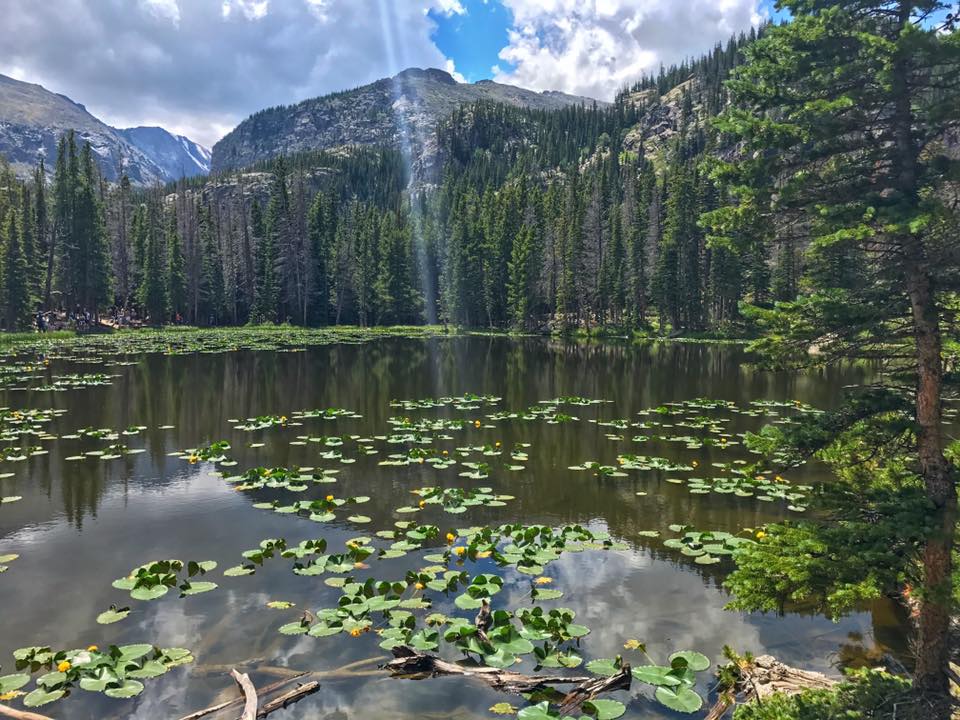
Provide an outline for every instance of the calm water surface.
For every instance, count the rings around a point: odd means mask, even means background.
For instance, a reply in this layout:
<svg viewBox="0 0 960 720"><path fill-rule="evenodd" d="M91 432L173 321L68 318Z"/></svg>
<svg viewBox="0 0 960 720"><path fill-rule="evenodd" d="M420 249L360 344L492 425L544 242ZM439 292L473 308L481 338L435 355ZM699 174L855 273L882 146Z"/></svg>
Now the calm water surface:
<svg viewBox="0 0 960 720"><path fill-rule="evenodd" d="M381 654L376 636L318 638L280 636L277 627L297 618L301 609L333 606L339 594L320 578L293 575L290 561L276 558L251 577L221 576L263 538L284 537L291 543L324 536L333 552L347 539L391 527L420 486L488 485L517 498L503 507L478 507L456 517L432 506L412 518L446 528L506 522L582 524L629 544L628 551L568 553L545 570L565 598L545 604L569 606L592 631L580 648L585 658L614 656L628 638L641 639L660 662L678 649L698 649L717 661L724 643L822 671L865 654L902 651L902 620L882 603L836 623L811 613L749 614L723 610L729 598L720 586L730 563L702 566L638 532L680 523L735 532L786 516L783 505L728 495L689 493L686 486L665 482L670 473L632 471L627 478L602 478L567 468L590 460L613 465L619 453L636 453L709 463L747 456L741 448L687 450L682 443L630 441L636 430L614 431L589 419L638 418L636 412L666 402L703 397L728 399L745 407L752 399L799 400L824 408L836 402L842 386L862 378L857 369L800 375L759 372L738 348L679 344L647 346L584 345L540 339L470 338L388 339L312 348L302 352L244 352L180 356L144 355L105 371L119 374L111 385L53 393L6 391L0 405L67 408L48 429L62 435L83 427L149 426L141 435L121 439L147 452L110 461L64 459L104 445L103 441L62 439L43 443L49 454L0 466L15 475L0 481L0 495L23 495L23 500L0 508L0 552L21 555L0 578L0 665L13 672L12 651L20 646L45 645L61 648L141 642L192 648L197 662L145 683L146 691L134 700L112 700L80 691L41 710L58 718L176 718L235 692L222 667L245 663L257 685L277 679L271 666L323 671ZM237 492L205 463L193 465L167 454L220 438L231 442L237 471L256 465L337 466L319 459L317 445L290 446L296 435L386 435L390 416L475 418L498 409L518 410L564 394L611 400L609 404L563 409L581 420L561 425L513 419L459 432L437 447L530 442L525 471L508 472L495 463L488 481L458 478L459 465L438 472L428 466L384 467L377 463L399 448L378 442L379 455L360 456L349 440L342 450L358 462L340 466L336 484L314 486L296 497L369 495L372 501L355 509L373 522L352 526L345 511L331 524L255 509L251 504L282 495L283 491ZM375 676L324 683L320 692L273 717L283 720L314 718L483 718L496 701L524 702L471 683L454 680L403 681ZM181 600L174 591L153 602L136 602L110 584L143 562L169 557L218 561L215 591ZM304 421L303 426L248 433L233 429L230 418L338 406L359 412L362 419ZM448 408L405 412L389 407L390 400L438 397L468 392L501 396L498 406L472 412ZM403 558L376 562L356 575L398 580L443 541ZM636 684L632 693L617 692L632 718L677 717L646 698L649 688ZM506 569L499 607L528 605L529 578ZM103 627L94 618L112 603L133 607L128 619ZM820 467L808 466L788 479L809 484L829 480ZM55 360L50 372L99 372L101 368ZM733 414L730 431L759 428L763 420ZM434 610L467 616L447 598L434 593ZM293 601L298 608L281 612L264 606L270 600ZM702 696L709 692L710 673L703 673ZM517 668L532 672L530 660Z"/></svg>

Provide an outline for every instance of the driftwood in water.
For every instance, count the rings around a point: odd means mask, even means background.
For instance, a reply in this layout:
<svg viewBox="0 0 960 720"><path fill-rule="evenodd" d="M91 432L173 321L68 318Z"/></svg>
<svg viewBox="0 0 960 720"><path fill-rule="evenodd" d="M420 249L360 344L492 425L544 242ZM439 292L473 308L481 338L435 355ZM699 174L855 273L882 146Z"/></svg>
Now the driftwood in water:
<svg viewBox="0 0 960 720"><path fill-rule="evenodd" d="M418 652L406 646L398 646L392 650L395 658L384 666L393 676L415 679L439 676L464 676L478 679L499 691L517 694L529 693L552 685L563 684L577 684L576 688L567 693L561 703L561 714L565 715L575 711L584 703L605 692L630 688L632 676L629 665L625 664L617 674L608 678L600 678L593 676L559 676L527 675L511 671L484 666L464 665L443 660L438 657Z"/></svg>
<svg viewBox="0 0 960 720"><path fill-rule="evenodd" d="M253 684L250 680L249 675L245 673L239 673L235 668L231 670L230 674L239 686L244 696L244 707L239 720L256 720L258 708L258 697L257 692Z"/></svg>
<svg viewBox="0 0 960 720"><path fill-rule="evenodd" d="M822 673L798 669L788 666L769 655L762 655L749 662L738 663L732 666L737 677L736 685L722 693L707 715L705 720L719 720L731 706L738 702L762 701L776 693L792 695L811 689L830 689L838 683Z"/></svg>
<svg viewBox="0 0 960 720"><path fill-rule="evenodd" d="M180 718L180 720L197 720L217 712L242 704L245 700L244 695L236 698L196 711ZM292 677L265 686L258 691L258 695L262 697L267 695L289 685L298 679L305 678L309 673L304 672Z"/></svg>
<svg viewBox="0 0 960 720"><path fill-rule="evenodd" d="M27 711L17 710L6 705L0 704L0 715L18 720L52 720L50 717Z"/></svg>
<svg viewBox="0 0 960 720"><path fill-rule="evenodd" d="M277 710L282 709L319 690L321 684L317 681L310 681L299 686L283 694L264 704L259 711L257 717L262 718Z"/></svg>

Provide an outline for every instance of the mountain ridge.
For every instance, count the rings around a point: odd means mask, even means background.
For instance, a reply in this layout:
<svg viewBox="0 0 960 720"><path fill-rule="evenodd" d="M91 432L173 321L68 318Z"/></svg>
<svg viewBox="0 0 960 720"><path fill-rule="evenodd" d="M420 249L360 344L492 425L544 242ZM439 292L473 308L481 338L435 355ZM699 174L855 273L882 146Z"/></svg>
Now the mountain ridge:
<svg viewBox="0 0 960 720"><path fill-rule="evenodd" d="M67 131L74 130L80 142L89 142L101 171L107 180L115 181L119 178L121 165L133 184L143 186L166 182L209 172L209 151L185 137L175 135L162 128L114 128L90 113L84 105L61 93L55 93L36 83L31 83L0 75L0 152L21 176L31 174L39 158L44 157L48 173L53 171L59 139Z"/></svg>
<svg viewBox="0 0 960 720"><path fill-rule="evenodd" d="M607 102L555 91L540 92L486 80L470 83L459 83L446 71L435 68L408 68L389 78L383 78L362 86L304 100L298 103L267 108L250 115L212 147L211 171L221 172L248 166L280 154L327 149L350 145L383 145L408 147L416 168L428 166L435 150L432 134L438 122L464 104L486 101L544 110L557 109L576 104L605 106Z"/></svg>

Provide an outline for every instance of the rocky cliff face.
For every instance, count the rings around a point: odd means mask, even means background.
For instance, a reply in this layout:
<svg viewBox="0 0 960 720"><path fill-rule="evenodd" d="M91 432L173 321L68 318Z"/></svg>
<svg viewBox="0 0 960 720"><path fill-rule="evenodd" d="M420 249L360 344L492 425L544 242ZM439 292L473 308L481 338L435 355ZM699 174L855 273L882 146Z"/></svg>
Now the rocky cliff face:
<svg viewBox="0 0 960 720"><path fill-rule="evenodd" d="M146 154L160 169L168 180L207 174L210 170L211 151L182 135L175 135L160 127L135 127L117 131L123 138Z"/></svg>
<svg viewBox="0 0 960 720"><path fill-rule="evenodd" d="M295 105L271 108L253 114L213 147L212 168L214 172L242 167L281 154L351 145L392 145L409 147L415 164L422 164L422 156L432 153L433 130L438 121L462 105L483 100L539 109L557 109L573 104L593 104L596 100L554 92L541 93L490 81L474 83L458 83L446 72L436 69L408 69L395 76L354 89L304 101Z"/></svg>
<svg viewBox="0 0 960 720"><path fill-rule="evenodd" d="M0 154L6 158L20 175L31 174L39 158L44 156L48 172L53 172L59 138L71 128L76 132L78 143L89 142L105 179L116 181L122 167L134 184L147 186L209 171L209 151L181 136L174 136L161 128L138 128L122 131L105 124L88 112L84 106L64 96L49 91L39 85L18 81L0 74Z"/></svg>

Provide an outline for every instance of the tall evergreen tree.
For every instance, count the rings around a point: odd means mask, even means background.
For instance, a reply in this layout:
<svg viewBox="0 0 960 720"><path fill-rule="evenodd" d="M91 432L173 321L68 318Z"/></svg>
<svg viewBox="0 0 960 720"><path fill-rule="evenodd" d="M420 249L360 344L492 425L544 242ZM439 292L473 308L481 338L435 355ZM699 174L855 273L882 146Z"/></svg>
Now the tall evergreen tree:
<svg viewBox="0 0 960 720"><path fill-rule="evenodd" d="M16 210L9 208L7 214L2 237L2 280L0 302L3 310L4 326L9 332L30 328L32 307L27 263L21 248L21 233L18 227Z"/></svg>
<svg viewBox="0 0 960 720"><path fill-rule="evenodd" d="M831 495L829 515L846 517L843 525L812 521L773 528L767 540L745 554L731 582L743 607L772 607L784 597L819 597L835 613L850 609L856 600L894 591L905 576L920 580L914 687L922 694L947 693L954 540L957 530L956 465L947 458L942 407L953 378L944 373L944 334L960 284L958 247L948 228L956 224L944 202L949 183L956 180L956 160L949 157L943 142L944 129L960 123L960 34L936 25L947 4L929 0L782 0L780 5L794 17L746 49L747 61L730 86L735 98L720 127L744 144L741 158L722 169L739 203L706 219L715 226L732 227L766 198L792 220L798 213L810 230L813 256L840 258L848 273L809 272L809 287L798 299L757 314L771 332L758 348L779 364L808 364L863 357L885 364L876 384L853 393L841 411L811 418L799 431L767 434L779 443L806 453L822 450L848 484ZM885 550L875 562L852 550L868 533L887 533L876 546ZM912 488L924 496L911 523L892 512L904 508ZM818 544L837 561L810 574L816 560L808 550Z"/></svg>
<svg viewBox="0 0 960 720"><path fill-rule="evenodd" d="M187 316L188 292L185 271L185 261L181 239L178 229L176 212L172 211L168 221L166 238L167 250L167 291L170 315L175 319L178 315L182 318Z"/></svg>
<svg viewBox="0 0 960 720"><path fill-rule="evenodd" d="M272 234L266 231L262 213L259 203L254 201L251 208L251 233L255 248L255 268L254 299L250 315L250 322L256 324L277 321L277 311L276 252Z"/></svg>
<svg viewBox="0 0 960 720"><path fill-rule="evenodd" d="M138 294L139 304L150 322L155 325L163 324L168 317L168 306L166 268L159 217L159 211L154 202L144 209L144 222L141 231L145 233L144 244L144 264Z"/></svg>

